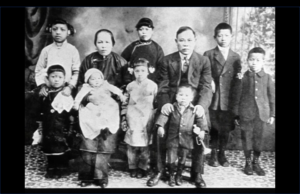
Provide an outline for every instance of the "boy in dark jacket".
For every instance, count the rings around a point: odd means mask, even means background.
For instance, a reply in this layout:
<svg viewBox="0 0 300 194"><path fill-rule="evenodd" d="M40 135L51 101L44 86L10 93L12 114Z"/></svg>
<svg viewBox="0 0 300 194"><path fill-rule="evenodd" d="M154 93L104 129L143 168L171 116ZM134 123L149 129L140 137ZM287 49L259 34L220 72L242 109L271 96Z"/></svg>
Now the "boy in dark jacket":
<svg viewBox="0 0 300 194"><path fill-rule="evenodd" d="M176 96L176 101L173 105L174 109L175 110L168 114L161 113L156 122L156 124L158 127L158 134L163 137L165 132L167 136L166 144L167 150L167 164L169 172L169 185L173 187L175 184L179 186L182 184L182 173L185 163L188 154L190 150L194 149L195 139L197 134L203 141L205 135L208 131L207 123L205 115L201 116L198 115L198 111L194 113L195 106L191 103L193 101L195 94L195 90L189 85L183 85L179 87ZM202 177L197 177L201 179L196 187L205 187L205 183ZM176 176L174 176L175 170L175 162L178 158L177 171ZM199 167L194 169L197 172L201 172L201 165L196 165ZM201 152L197 153L197 156L201 157L203 154L203 148ZM165 131L164 127L169 120L169 124ZM192 128L195 123L197 126L196 128ZM180 157L178 156L181 151L182 156Z"/></svg>
<svg viewBox="0 0 300 194"><path fill-rule="evenodd" d="M257 47L250 50L248 54L248 62L249 70L243 75L239 74L236 84L233 91L235 97L233 110L236 117L235 123L240 126L242 131L241 135L243 147L246 160L244 171L246 175L252 175L253 171L260 176L264 176L266 174L259 164L259 158L263 145L263 134L267 127L267 124L272 124L275 119L275 85L271 76L264 71L263 67L265 60L265 52L261 47ZM251 154L252 148L254 157L251 164Z"/></svg>
<svg viewBox="0 0 300 194"><path fill-rule="evenodd" d="M216 26L215 31L214 37L217 43L217 47L204 53L204 56L207 56L210 60L213 80L212 84L215 85L215 90L213 95L212 102L209 108L209 114L212 127L210 131L211 139L211 145L212 151L211 156L208 162L209 165L216 167L220 164L224 167L228 167L229 163L225 155L226 148L230 131L234 129L234 118L231 110L232 100L232 86L234 83L235 79L233 79L241 70L241 65L240 56L236 53L230 49L230 45L232 37L232 29L230 25L226 23L221 23ZM219 147L219 153L216 152Z"/></svg>
<svg viewBox="0 0 300 194"><path fill-rule="evenodd" d="M48 68L46 77L49 82L48 90L47 91L48 95L45 97L43 97L42 107L43 119L42 117L43 123L42 124L43 128L42 133L42 150L47 157L48 164L47 169L46 178L59 178L63 175L68 175L68 160L67 153L70 149L67 142L67 138L70 134L69 129L69 119L70 113L62 109L63 106L55 106L56 101L55 100L58 95L62 98L68 98L64 96L61 96L61 92L62 92L65 86L65 69L60 65L53 65ZM69 112L71 108L73 103L71 95L68 97L71 98Z"/></svg>

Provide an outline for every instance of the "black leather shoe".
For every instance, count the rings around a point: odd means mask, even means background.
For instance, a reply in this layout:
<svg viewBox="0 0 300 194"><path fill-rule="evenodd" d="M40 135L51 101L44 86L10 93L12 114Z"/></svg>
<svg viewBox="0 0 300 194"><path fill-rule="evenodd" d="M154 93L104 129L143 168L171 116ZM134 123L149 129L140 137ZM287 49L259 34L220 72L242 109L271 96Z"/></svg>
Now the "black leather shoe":
<svg viewBox="0 0 300 194"><path fill-rule="evenodd" d="M182 175L177 173L175 176L175 181L176 185L181 186L182 184Z"/></svg>
<svg viewBox="0 0 300 194"><path fill-rule="evenodd" d="M62 177L62 173L60 169L55 169L54 172L53 177L54 179L58 179Z"/></svg>
<svg viewBox="0 0 300 194"><path fill-rule="evenodd" d="M99 184L101 188L106 188L108 184L108 178L104 178L106 179L101 179L99 180Z"/></svg>
<svg viewBox="0 0 300 194"><path fill-rule="evenodd" d="M257 175L261 176L265 176L265 172L260 166L258 160L258 158L254 158L252 165L253 169L253 170Z"/></svg>
<svg viewBox="0 0 300 194"><path fill-rule="evenodd" d="M52 178L50 179L54 178L54 169L48 169L46 175L45 173L45 178Z"/></svg>
<svg viewBox="0 0 300 194"><path fill-rule="evenodd" d="M206 188L206 184L203 179L201 173L197 173L195 180L195 184L196 188Z"/></svg>
<svg viewBox="0 0 300 194"><path fill-rule="evenodd" d="M224 167L229 167L229 163L225 155L225 150L220 150L218 154L218 158L219 164L223 166Z"/></svg>
<svg viewBox="0 0 300 194"><path fill-rule="evenodd" d="M146 171L142 169L138 169L137 171L137 175L136 176L138 179L143 178L147 176L147 172Z"/></svg>
<svg viewBox="0 0 300 194"><path fill-rule="evenodd" d="M175 175L174 174L170 174L169 179L169 186L174 187L175 185Z"/></svg>
<svg viewBox="0 0 300 194"><path fill-rule="evenodd" d="M211 155L208 162L208 165L215 167L218 167L219 165L217 154L217 150L216 149L212 149Z"/></svg>
<svg viewBox="0 0 300 194"><path fill-rule="evenodd" d="M87 185L91 185L91 182L81 181L79 184L79 186L84 187L89 186Z"/></svg>
<svg viewBox="0 0 300 194"><path fill-rule="evenodd" d="M151 186L150 187L157 185L162 176L163 172L157 172L159 173L155 173L147 182L147 186Z"/></svg>
<svg viewBox="0 0 300 194"><path fill-rule="evenodd" d="M253 171L251 162L251 158L246 158L246 165L245 163L244 173L248 175L253 175Z"/></svg>
<svg viewBox="0 0 300 194"><path fill-rule="evenodd" d="M136 169L130 169L130 176L131 178L135 178L137 175Z"/></svg>

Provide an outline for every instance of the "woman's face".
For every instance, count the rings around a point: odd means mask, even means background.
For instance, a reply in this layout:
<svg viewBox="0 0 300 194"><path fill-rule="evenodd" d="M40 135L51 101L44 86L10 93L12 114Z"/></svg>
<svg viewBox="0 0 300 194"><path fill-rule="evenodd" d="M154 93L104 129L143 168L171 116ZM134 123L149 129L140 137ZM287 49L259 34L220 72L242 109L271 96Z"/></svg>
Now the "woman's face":
<svg viewBox="0 0 300 194"><path fill-rule="evenodd" d="M100 32L97 36L96 47L100 55L105 56L109 55L111 52L113 47L112 38L110 34L106 32Z"/></svg>

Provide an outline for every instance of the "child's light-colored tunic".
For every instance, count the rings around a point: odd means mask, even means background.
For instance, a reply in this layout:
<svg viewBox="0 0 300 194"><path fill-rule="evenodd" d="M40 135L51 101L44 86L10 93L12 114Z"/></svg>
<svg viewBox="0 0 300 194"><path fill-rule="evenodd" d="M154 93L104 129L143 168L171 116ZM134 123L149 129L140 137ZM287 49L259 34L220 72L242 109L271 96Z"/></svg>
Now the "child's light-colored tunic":
<svg viewBox="0 0 300 194"><path fill-rule="evenodd" d="M127 108L126 119L127 119L128 129L126 133L124 141L131 146L142 147L148 146L150 142L149 133L152 127L154 114L153 103L157 93L157 84L149 79L145 79L143 82L139 83L137 81L133 81L127 85L127 91L129 95L129 100Z"/></svg>

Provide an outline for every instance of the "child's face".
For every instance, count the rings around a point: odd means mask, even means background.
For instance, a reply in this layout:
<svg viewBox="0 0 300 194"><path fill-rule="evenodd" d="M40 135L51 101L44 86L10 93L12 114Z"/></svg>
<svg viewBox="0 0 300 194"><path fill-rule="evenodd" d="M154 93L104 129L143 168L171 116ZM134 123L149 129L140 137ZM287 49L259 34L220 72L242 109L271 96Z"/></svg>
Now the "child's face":
<svg viewBox="0 0 300 194"><path fill-rule="evenodd" d="M220 47L229 47L232 39L232 35L230 30L228 29L223 29L219 30L217 35L216 35L215 39L217 43Z"/></svg>
<svg viewBox="0 0 300 194"><path fill-rule="evenodd" d="M190 88L186 88L182 87L184 88L180 88L176 95L176 99L179 105L184 106L186 106L193 101L193 93L191 89Z"/></svg>
<svg viewBox="0 0 300 194"><path fill-rule="evenodd" d="M263 66L265 61L264 58L264 54L260 53L251 53L248 59L248 65L251 71L258 72L262 69Z"/></svg>
<svg viewBox="0 0 300 194"><path fill-rule="evenodd" d="M48 75L48 79L51 87L52 86L54 88L59 88L64 85L65 79L64 81L65 77L64 74L61 72L57 72L59 71L55 72L54 72Z"/></svg>
<svg viewBox="0 0 300 194"><path fill-rule="evenodd" d="M146 79L148 75L148 68L145 66L138 66L134 68L134 73L136 80L140 82Z"/></svg>
<svg viewBox="0 0 300 194"><path fill-rule="evenodd" d="M96 46L99 53L100 54L103 56L106 56L110 54L112 50L113 47L112 38L110 34L106 32L100 32L97 36Z"/></svg>
<svg viewBox="0 0 300 194"><path fill-rule="evenodd" d="M52 36L54 41L60 43L64 42L66 39L68 35L68 29L66 24L56 24L52 26Z"/></svg>
<svg viewBox="0 0 300 194"><path fill-rule="evenodd" d="M152 36L153 32L153 29L146 26L141 26L138 30L138 34L140 39L145 41L149 40Z"/></svg>
<svg viewBox="0 0 300 194"><path fill-rule="evenodd" d="M184 31L179 34L178 35L176 41L179 52L180 52L184 55L188 55L192 53L196 44L196 40L195 36L191 30L188 30Z"/></svg>
<svg viewBox="0 0 300 194"><path fill-rule="evenodd" d="M88 81L89 85L92 87L97 87L101 86L102 82L103 84L103 79L101 77L100 73L93 73L90 77Z"/></svg>

